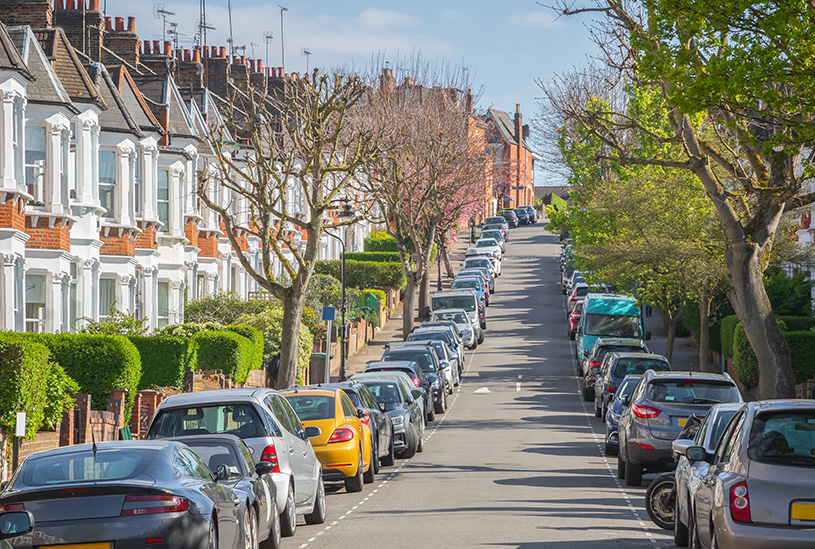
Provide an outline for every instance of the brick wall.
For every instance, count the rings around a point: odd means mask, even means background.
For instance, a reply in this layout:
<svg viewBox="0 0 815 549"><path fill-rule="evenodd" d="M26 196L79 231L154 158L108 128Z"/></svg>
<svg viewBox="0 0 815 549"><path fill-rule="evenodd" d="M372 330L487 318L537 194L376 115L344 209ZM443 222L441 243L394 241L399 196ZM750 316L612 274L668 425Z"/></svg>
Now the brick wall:
<svg viewBox="0 0 815 549"><path fill-rule="evenodd" d="M111 234L107 235L101 234L100 238L104 244L99 253L105 255L128 256L135 256L135 242L136 238L132 232L127 231L120 235Z"/></svg>
<svg viewBox="0 0 815 549"><path fill-rule="evenodd" d="M117 17L115 25L107 30L104 40L104 46L116 55L124 60L128 63L134 66L138 65L140 56L141 42L135 28L135 17L128 17L127 27L125 29L123 18ZM103 63L114 65L121 63L111 55L103 50L102 55Z"/></svg>
<svg viewBox="0 0 815 549"><path fill-rule="evenodd" d="M61 219L54 222L53 226L49 226L54 218L41 218L37 219L36 216L26 216L25 221L25 232L29 234L30 238L26 244L26 248L33 249L49 249L70 251L70 229L66 221ZM36 226L32 226L36 220Z"/></svg>
<svg viewBox="0 0 815 549"><path fill-rule="evenodd" d="M225 48L220 48L217 57L213 55L207 61L207 68L206 83L208 88L216 95L228 99L228 87L230 75L230 61L225 55Z"/></svg>
<svg viewBox="0 0 815 549"><path fill-rule="evenodd" d="M135 237L134 247L138 249L157 249L157 230L154 224L139 222L140 228L142 228L142 232Z"/></svg>
<svg viewBox="0 0 815 549"><path fill-rule="evenodd" d="M83 52L83 34L85 48L84 52L94 61L100 61L103 40L104 22L102 14L99 10L99 0L89 0L83 17L82 7L85 0L74 1L68 0L62 10L58 0L57 9L54 14L54 25L62 27L72 46L78 51Z"/></svg>
<svg viewBox="0 0 815 549"><path fill-rule="evenodd" d="M230 73L235 87L244 92L248 91L249 85L249 69L244 57L235 57L230 68Z"/></svg>
<svg viewBox="0 0 815 549"><path fill-rule="evenodd" d="M24 203L20 195L12 194L7 194L3 202L0 202L0 228L13 228L21 231L25 231L26 225L26 221L24 211Z"/></svg>
<svg viewBox="0 0 815 549"><path fill-rule="evenodd" d="M57 424L56 429L52 431L48 430L39 431L32 440L28 440L24 439L21 441L19 457L20 462L29 455L38 452L54 449L60 447L60 435L61 425Z"/></svg>
<svg viewBox="0 0 815 549"><path fill-rule="evenodd" d="M185 224L184 229L185 236L189 241L189 246L199 247L199 241L198 220L190 220Z"/></svg>
<svg viewBox="0 0 815 549"><path fill-rule="evenodd" d="M197 240L199 249L200 248L199 257L219 258L218 243L218 236L210 233L200 232Z"/></svg>
<svg viewBox="0 0 815 549"><path fill-rule="evenodd" d="M0 19L4 24L8 26L29 25L35 28L47 28L52 26L53 22L53 10L51 4L51 0L0 0Z"/></svg>

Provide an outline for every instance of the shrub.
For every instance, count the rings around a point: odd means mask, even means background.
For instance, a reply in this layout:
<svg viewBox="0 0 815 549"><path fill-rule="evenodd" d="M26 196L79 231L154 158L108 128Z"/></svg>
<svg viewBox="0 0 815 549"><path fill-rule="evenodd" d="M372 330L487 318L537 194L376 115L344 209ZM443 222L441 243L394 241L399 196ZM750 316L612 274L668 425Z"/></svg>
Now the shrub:
<svg viewBox="0 0 815 549"><path fill-rule="evenodd" d="M771 304L772 308L776 315L807 316L811 314L811 282L805 278L803 274L799 273L791 277L787 276L784 271L769 269L764 273L764 286Z"/></svg>
<svg viewBox="0 0 815 549"><path fill-rule="evenodd" d="M267 310L255 315L245 315L238 319L240 323L254 327L263 333L265 344L264 348L265 360L271 360L273 356L279 352L282 336L282 325L283 311L281 307ZM308 365L314 344L314 337L304 321L300 325L299 339L298 362L298 384L303 382L303 373Z"/></svg>
<svg viewBox="0 0 815 549"><path fill-rule="evenodd" d="M406 282L401 263L389 262L384 263L378 262L347 261L346 260L346 286L358 288L373 287L389 287L399 290L403 288ZM330 261L318 261L315 266L315 273L322 274L327 274L339 279L341 267L339 259Z"/></svg>
<svg viewBox="0 0 815 549"><path fill-rule="evenodd" d="M163 336L174 336L186 338L191 338L201 331L218 331L222 330L226 327L221 324L213 322L208 322L206 323L191 323L170 325L156 331L157 334Z"/></svg>
<svg viewBox="0 0 815 549"><path fill-rule="evenodd" d="M793 332L807 331L815 327L815 318L811 317L791 316L777 316L778 323L783 322L786 328L784 331Z"/></svg>
<svg viewBox="0 0 815 549"><path fill-rule="evenodd" d="M263 300L265 299L244 300L233 292L216 294L190 302L185 305L184 315L186 323L217 323L225 325L235 323L238 318L244 314L252 314L275 306L279 303L275 299Z"/></svg>
<svg viewBox="0 0 815 549"><path fill-rule="evenodd" d="M96 321L91 321L79 332L91 334L118 335L130 336L131 335L143 335L147 333L147 319L138 319L135 314L127 314L116 309L115 305L110 308L108 317L104 320Z"/></svg>
<svg viewBox="0 0 815 549"><path fill-rule="evenodd" d="M138 350L141 358L142 368L142 375L138 387L139 391L154 386L164 387L183 388L185 370L189 366L192 371L196 369L195 347L188 338L173 336L130 336L130 340Z"/></svg>
<svg viewBox="0 0 815 549"><path fill-rule="evenodd" d="M79 391L90 394L93 408L104 410L114 389L127 388L125 416L129 417L142 374L140 354L137 349L126 337L117 335L67 334L40 334L31 337L45 345L51 351L52 357L79 386Z"/></svg>
<svg viewBox="0 0 815 549"><path fill-rule="evenodd" d="M225 329L236 333L250 340L253 346L253 352L250 358L250 364L249 371L262 368L264 355L264 338L262 333L257 329L253 327L245 325L229 325Z"/></svg>
<svg viewBox="0 0 815 549"><path fill-rule="evenodd" d="M721 328L720 333L722 353L725 358L734 358L734 333L736 326L739 323L738 318L735 314L723 318L720 324Z"/></svg>
<svg viewBox="0 0 815 549"><path fill-rule="evenodd" d="M306 306L316 312L326 306L339 306L341 299L341 283L339 279L327 274L315 274L311 276L306 293L305 302Z"/></svg>
<svg viewBox="0 0 815 549"><path fill-rule="evenodd" d="M384 232L380 231L373 231L370 237L365 238L364 243L364 248L365 252L398 252L398 251L395 239Z"/></svg>
<svg viewBox="0 0 815 549"><path fill-rule="evenodd" d="M739 380L746 389L750 389L758 385L760 374L757 359L742 326L737 324L734 331L733 340L733 354L735 370Z"/></svg>
<svg viewBox="0 0 815 549"><path fill-rule="evenodd" d="M815 356L815 333L808 331L791 331L783 334L790 349L790 355L795 382L796 384L805 382L810 379L815 379L815 362L812 357Z"/></svg>
<svg viewBox="0 0 815 549"><path fill-rule="evenodd" d="M367 252L350 252L345 254L346 260L381 262L402 262L398 252L383 251L381 252Z"/></svg>
<svg viewBox="0 0 815 549"><path fill-rule="evenodd" d="M0 385L0 423L12 431L16 426L16 412L23 411L27 412L26 423L26 438L32 438L43 425L52 428L73 405L73 396L78 390L77 384L67 376L62 368L50 360L50 352L46 346L13 333L0 334L0 377L3 381Z"/></svg>
<svg viewBox="0 0 815 549"><path fill-rule="evenodd" d="M383 290L371 288L364 288L364 292L373 294L379 302L380 308L385 308L387 305L387 295Z"/></svg>
<svg viewBox="0 0 815 549"><path fill-rule="evenodd" d="M203 331L196 333L192 340L196 351L198 370L221 370L226 374L231 375L235 383L244 383L248 376L256 351L256 346L252 341L232 331L223 330L219 331Z"/></svg>

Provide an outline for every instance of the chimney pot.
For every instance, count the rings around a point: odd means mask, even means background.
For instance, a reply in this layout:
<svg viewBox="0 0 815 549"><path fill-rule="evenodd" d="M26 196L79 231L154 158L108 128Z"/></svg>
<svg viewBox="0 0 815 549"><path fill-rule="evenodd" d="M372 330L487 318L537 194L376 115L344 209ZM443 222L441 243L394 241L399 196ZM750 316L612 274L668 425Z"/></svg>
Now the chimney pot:
<svg viewBox="0 0 815 549"><path fill-rule="evenodd" d="M240 59L240 64L242 65L246 65L246 60L245 56L241 56Z"/></svg>
<svg viewBox="0 0 815 549"><path fill-rule="evenodd" d="M219 57L225 58L226 56L226 48L222 46L221 48L220 46Z"/></svg>
<svg viewBox="0 0 815 549"><path fill-rule="evenodd" d="M89 11L99 11L99 0L90 0L90 6ZM83 4L84 2L84 0L83 0Z"/></svg>
<svg viewBox="0 0 815 549"><path fill-rule="evenodd" d="M284 76L283 67L278 67L278 76L282 77Z"/></svg>
<svg viewBox="0 0 815 549"><path fill-rule="evenodd" d="M110 17L105 17L105 30L107 31L111 31L113 30L112 25L112 18Z"/></svg>
<svg viewBox="0 0 815 549"><path fill-rule="evenodd" d="M521 109L520 104L516 104L516 113L519 114L521 113Z"/></svg>
<svg viewBox="0 0 815 549"><path fill-rule="evenodd" d="M66 2L65 9L70 10L71 10L75 9L75 5L74 0L66 0Z"/></svg>
<svg viewBox="0 0 815 549"><path fill-rule="evenodd" d="M55 10L63 10L64 8L64 0L55 0Z"/></svg>
<svg viewBox="0 0 815 549"><path fill-rule="evenodd" d="M185 49L184 52L184 61L188 61L187 62L191 61L191 52L189 49Z"/></svg>
<svg viewBox="0 0 815 549"><path fill-rule="evenodd" d="M164 44L164 55L171 56L173 55L172 41L165 41Z"/></svg>
<svg viewBox="0 0 815 549"><path fill-rule="evenodd" d="M162 51L161 48L160 41L156 40L153 41L153 46L152 50L154 55L160 55Z"/></svg>
<svg viewBox="0 0 815 549"><path fill-rule="evenodd" d="M120 32L124 31L124 18L122 17L116 17L115 20L115 31Z"/></svg>
<svg viewBox="0 0 815 549"><path fill-rule="evenodd" d="M136 32L135 23L136 22L136 18L131 16L132 17L128 17L127 30L129 32L134 33Z"/></svg>
<svg viewBox="0 0 815 549"><path fill-rule="evenodd" d="M257 72L263 72L263 69L262 60L258 59L257 61L256 59L256 68Z"/></svg>
<svg viewBox="0 0 815 549"><path fill-rule="evenodd" d="M200 46L195 46L193 53L193 61L197 63L201 63L201 50Z"/></svg>
<svg viewBox="0 0 815 549"><path fill-rule="evenodd" d="M149 41L144 41L143 46L143 55L150 55L151 53L151 42Z"/></svg>
<svg viewBox="0 0 815 549"><path fill-rule="evenodd" d="M250 71L252 72L256 72L256 63L254 59L250 59L249 62Z"/></svg>
<svg viewBox="0 0 815 549"><path fill-rule="evenodd" d="M270 68L270 76L275 77L277 76L277 70L275 67L271 67L273 68Z"/></svg>
<svg viewBox="0 0 815 549"><path fill-rule="evenodd" d="M209 46L210 52L209 56L214 58L218 57L218 47L216 46L211 46L210 48Z"/></svg>

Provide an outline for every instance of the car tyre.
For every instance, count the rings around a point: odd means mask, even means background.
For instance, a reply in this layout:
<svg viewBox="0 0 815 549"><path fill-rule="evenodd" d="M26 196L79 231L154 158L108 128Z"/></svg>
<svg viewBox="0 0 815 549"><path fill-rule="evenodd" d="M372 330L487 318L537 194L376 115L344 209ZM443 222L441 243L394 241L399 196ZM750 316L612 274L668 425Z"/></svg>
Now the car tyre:
<svg viewBox="0 0 815 549"><path fill-rule="evenodd" d="M376 455L378 454L378 450L375 448L375 444L372 440L371 451L369 467L365 472L363 476L363 480L365 484L369 484L374 482L376 473L375 465L377 461Z"/></svg>
<svg viewBox="0 0 815 549"><path fill-rule="evenodd" d="M591 401L593 398L593 391L588 387L583 387L582 392L583 399L586 403L587 402Z"/></svg>
<svg viewBox="0 0 815 549"><path fill-rule="evenodd" d="M576 338L576 334L570 330L569 333L569 339L571 340L575 340Z"/></svg>
<svg viewBox="0 0 815 549"><path fill-rule="evenodd" d="M296 511L294 491L293 485L289 484L285 508L280 515L281 531L281 535L284 537L290 537L294 535L296 530Z"/></svg>
<svg viewBox="0 0 815 549"><path fill-rule="evenodd" d="M347 492L352 493L361 492L363 489L364 480L363 479L363 469L362 450L360 445L359 451L358 466L356 473L353 477L346 478L344 481L345 488Z"/></svg>
<svg viewBox="0 0 815 549"><path fill-rule="evenodd" d="M393 433L390 439L389 450L388 454L380 459L381 465L390 466L394 465L395 461L395 455L393 437Z"/></svg>
<svg viewBox="0 0 815 549"><path fill-rule="evenodd" d="M626 485L631 487L640 486L642 482L642 478L643 470L641 466L633 463L626 458L625 463L625 481Z"/></svg>
<svg viewBox="0 0 815 549"><path fill-rule="evenodd" d="M480 333L476 343L476 347L481 344L482 344L484 340L484 336L483 331Z"/></svg>
<svg viewBox="0 0 815 549"><path fill-rule="evenodd" d="M617 479L625 479L626 473L625 463L622 458L618 448L617 461Z"/></svg>
<svg viewBox="0 0 815 549"><path fill-rule="evenodd" d="M601 408L597 406L596 400L595 399L594 410L594 414L596 418L602 418L602 412Z"/></svg>
<svg viewBox="0 0 815 549"><path fill-rule="evenodd" d="M280 515L277 513L273 513L273 522L268 538L259 543L259 549L280 549L281 545L281 530Z"/></svg>
<svg viewBox="0 0 815 549"><path fill-rule="evenodd" d="M617 450L616 446L606 443L604 446L604 454L607 456L612 456L616 454Z"/></svg>
<svg viewBox="0 0 815 549"><path fill-rule="evenodd" d="M443 389L440 393L440 397L439 401L434 406L436 413L441 414L445 413L447 406L447 391Z"/></svg>
<svg viewBox="0 0 815 549"><path fill-rule="evenodd" d="M243 543L244 549L258 549L258 526L255 512L253 507L247 506L245 514L245 519L243 527Z"/></svg>
<svg viewBox="0 0 815 549"><path fill-rule="evenodd" d="M315 496L315 501L313 511L304 517L307 524L311 525L324 523L326 519L326 500L324 482L322 478L318 478L318 483L317 492Z"/></svg>
<svg viewBox="0 0 815 549"><path fill-rule="evenodd" d="M426 415L426 418L427 422L431 422L435 420L436 411L434 403L430 408Z"/></svg>
<svg viewBox="0 0 815 549"><path fill-rule="evenodd" d="M423 437L423 432L418 438L418 440L416 450L419 453L423 452L424 448Z"/></svg>
<svg viewBox="0 0 815 549"><path fill-rule="evenodd" d="M399 454L400 458L408 459L413 457L416 453L417 449L417 442L418 436L415 431L411 426L410 434L412 435L408 437L408 445L406 449Z"/></svg>
<svg viewBox="0 0 815 549"><path fill-rule="evenodd" d="M676 521L676 485L674 476L670 475L661 475L650 483L647 489L645 497L646 505L646 511L651 519L656 525L665 530L674 530Z"/></svg>
<svg viewBox="0 0 815 549"><path fill-rule="evenodd" d="M675 517L674 528L674 542L677 547L688 547L688 527L681 521L680 517L679 508L678 503Z"/></svg>

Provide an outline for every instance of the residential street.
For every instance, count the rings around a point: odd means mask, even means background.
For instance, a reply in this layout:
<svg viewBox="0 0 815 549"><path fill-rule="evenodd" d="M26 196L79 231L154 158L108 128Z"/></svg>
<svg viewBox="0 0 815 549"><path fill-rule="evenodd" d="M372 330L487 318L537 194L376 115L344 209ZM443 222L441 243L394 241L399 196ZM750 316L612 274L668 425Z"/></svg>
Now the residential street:
<svg viewBox="0 0 815 549"><path fill-rule="evenodd" d="M382 469L375 482L358 495L339 490L328 495L328 519L324 526L298 527L293 547L353 547L357 548L412 547L418 538L430 547L589 547L672 547L669 534L653 525L643 507L643 496L651 475L647 475L641 488L623 489L616 477L616 459L602 456L604 428L578 396L571 347L565 333L563 298L559 288L557 259L560 248L555 237L544 232L542 223L513 230L507 258L489 311L486 341L467 357L466 376L451 400L449 412L428 425L424 452L409 460L398 460L395 467Z"/></svg>

